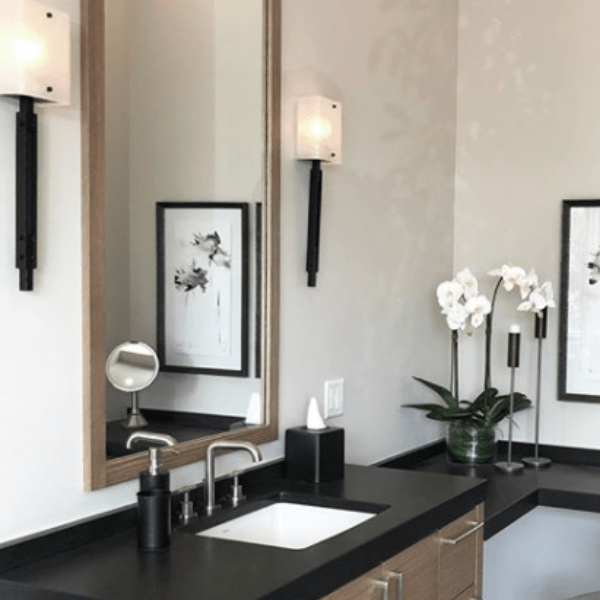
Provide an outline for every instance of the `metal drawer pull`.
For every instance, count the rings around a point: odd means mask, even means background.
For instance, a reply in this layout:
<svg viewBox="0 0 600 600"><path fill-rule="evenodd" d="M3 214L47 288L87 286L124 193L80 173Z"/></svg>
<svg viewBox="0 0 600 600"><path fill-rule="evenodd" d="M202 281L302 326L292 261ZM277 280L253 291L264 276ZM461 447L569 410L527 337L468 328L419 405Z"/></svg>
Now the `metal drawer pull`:
<svg viewBox="0 0 600 600"><path fill-rule="evenodd" d="M396 600L404 600L404 580L403 573L399 571L392 571L389 575L391 579L396 579L397 583L396 594Z"/></svg>
<svg viewBox="0 0 600 600"><path fill-rule="evenodd" d="M374 581L374 582L376 586L381 592L381 600L390 600L389 587L389 581L385 581L378 580Z"/></svg>
<svg viewBox="0 0 600 600"><path fill-rule="evenodd" d="M462 534L457 537L453 539L441 538L440 542L444 544L455 545L459 543L480 529L484 526L484 522L469 522L468 524L473 526Z"/></svg>

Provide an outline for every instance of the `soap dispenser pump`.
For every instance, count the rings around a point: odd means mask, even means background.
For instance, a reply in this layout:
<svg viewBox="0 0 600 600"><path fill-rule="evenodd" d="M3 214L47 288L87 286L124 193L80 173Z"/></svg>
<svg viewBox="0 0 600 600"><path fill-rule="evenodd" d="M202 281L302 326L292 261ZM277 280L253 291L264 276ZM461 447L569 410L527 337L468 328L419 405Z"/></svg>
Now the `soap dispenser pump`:
<svg viewBox="0 0 600 600"><path fill-rule="evenodd" d="M140 490L137 495L138 501L138 547L144 551L157 551L166 549L170 546L171 526L171 506L170 475L168 471L162 469L161 460L163 450L160 446L152 445L149 448L149 469L140 473ZM176 444L176 440L170 435L138 431L130 435L127 441L127 448L131 449L135 443L142 441L171 447Z"/></svg>

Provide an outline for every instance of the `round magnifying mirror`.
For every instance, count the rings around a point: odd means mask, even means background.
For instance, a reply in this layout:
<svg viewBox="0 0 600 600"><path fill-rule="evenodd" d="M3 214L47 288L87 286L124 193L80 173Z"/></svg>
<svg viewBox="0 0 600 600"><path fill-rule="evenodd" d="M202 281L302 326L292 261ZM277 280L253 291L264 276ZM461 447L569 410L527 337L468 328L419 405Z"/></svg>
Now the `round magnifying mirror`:
<svg viewBox="0 0 600 600"><path fill-rule="evenodd" d="M129 416L122 426L128 429L138 429L146 426L147 422L140 412L137 392L150 386L157 376L159 371L159 360L154 350L145 343L134 341L129 341L121 344L112 350L106 362L106 374L109 381L116 389L132 393L132 402Z"/></svg>

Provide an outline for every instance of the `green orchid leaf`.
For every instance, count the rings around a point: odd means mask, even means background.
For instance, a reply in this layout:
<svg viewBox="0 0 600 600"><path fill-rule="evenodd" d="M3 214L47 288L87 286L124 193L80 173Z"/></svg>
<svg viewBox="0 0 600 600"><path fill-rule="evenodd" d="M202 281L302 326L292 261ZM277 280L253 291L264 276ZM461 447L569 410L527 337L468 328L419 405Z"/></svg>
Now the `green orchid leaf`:
<svg viewBox="0 0 600 600"><path fill-rule="evenodd" d="M468 420L472 416L468 413L465 413L461 411L452 411L451 409L447 409L439 407L437 410L430 411L426 416L428 418L433 420L444 421Z"/></svg>
<svg viewBox="0 0 600 600"><path fill-rule="evenodd" d="M450 391L442 386L436 384L421 378L415 376L414 379L420 382L432 390L439 395L449 408L458 409L459 405L458 400L454 398L454 397Z"/></svg>
<svg viewBox="0 0 600 600"><path fill-rule="evenodd" d="M485 412L486 407L490 407L494 404L498 391L496 388L488 388L482 392L471 404L474 411L478 411Z"/></svg>
<svg viewBox="0 0 600 600"><path fill-rule="evenodd" d="M405 404L402 406L407 407L430 411L439 409L444 410L448 410L448 409L439 404L429 403L420 403L416 404Z"/></svg>
<svg viewBox="0 0 600 600"><path fill-rule="evenodd" d="M510 415L510 395L504 395L498 397L496 402L490 409L486 418L489 424L497 423ZM514 398L514 411L519 411L531 407L531 401L523 394L515 391Z"/></svg>
<svg viewBox="0 0 600 600"><path fill-rule="evenodd" d="M454 409L443 406L443 405L427 403L420 404L406 404L402 406L428 411L426 416L431 419L445 421L460 419L470 418L470 412L459 408Z"/></svg>

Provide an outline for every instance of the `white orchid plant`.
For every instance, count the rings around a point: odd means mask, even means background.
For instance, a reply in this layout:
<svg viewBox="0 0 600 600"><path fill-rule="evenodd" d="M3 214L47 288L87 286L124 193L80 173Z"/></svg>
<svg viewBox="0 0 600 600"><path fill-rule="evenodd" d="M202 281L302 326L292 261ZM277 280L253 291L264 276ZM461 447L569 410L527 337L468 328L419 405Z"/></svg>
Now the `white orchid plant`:
<svg viewBox="0 0 600 600"><path fill-rule="evenodd" d="M442 282L437 289L437 298L450 330L466 330L470 333L485 322L485 316L492 314L500 284L509 292L518 287L520 291L522 302L517 306L517 310L524 311L532 311L538 314L548 307L555 307L553 288L551 282L547 281L540 285L538 277L533 268L527 273L522 267L505 264L501 268L490 271L489 275L499 277L491 301L484 295L479 292L478 281L467 267L459 272L453 280Z"/></svg>
<svg viewBox="0 0 600 600"><path fill-rule="evenodd" d="M480 293L478 281L469 269L465 268L457 274L453 280L442 282L437 289L437 299L452 335L452 365L450 390L420 378L415 378L429 387L441 397L446 406L435 404L412 404L407 406L428 411L427 417L444 421L460 420L479 425L497 423L508 414L509 395L498 396L498 390L492 387L490 378L492 322L497 295L501 286L508 292L519 288L521 301L516 308L520 311L531 311L536 315L536 319L546 319L547 309L555 306L553 288L551 282L547 281L540 284L538 276L533 269L526 271L521 267L505 264L500 268L490 271L489 275L498 277L491 299ZM464 331L469 334L485 323L485 371L484 390L475 401L471 402L459 399L458 377L458 331ZM523 394L515 392L515 409L519 410L530 406L532 402Z"/></svg>

